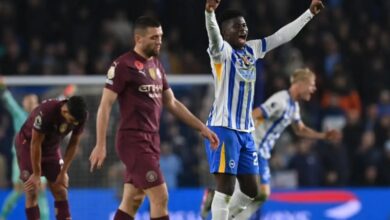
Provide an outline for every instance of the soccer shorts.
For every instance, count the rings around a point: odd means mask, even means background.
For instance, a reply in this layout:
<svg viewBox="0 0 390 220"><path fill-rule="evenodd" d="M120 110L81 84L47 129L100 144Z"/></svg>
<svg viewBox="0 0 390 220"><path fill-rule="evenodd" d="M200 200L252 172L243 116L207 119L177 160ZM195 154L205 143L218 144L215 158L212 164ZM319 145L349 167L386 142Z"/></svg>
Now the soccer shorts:
<svg viewBox="0 0 390 220"><path fill-rule="evenodd" d="M216 150L212 149L209 141L205 139L205 144L208 160L210 167L210 173L224 173L236 175L239 174L256 174L257 176L259 170L258 165L258 155L255 149L255 145L251 133L238 131L223 127L215 126L209 126L210 129L216 133L220 141L220 144Z"/></svg>
<svg viewBox="0 0 390 220"><path fill-rule="evenodd" d="M30 148L30 142L25 140L20 136L18 135L15 141L15 145L17 160L19 167L19 177L23 182L27 181L30 176L33 172L32 168ZM46 177L47 180L51 182L55 182L58 175L60 173L63 162L59 151L54 155L42 155L41 160L41 166L42 176ZM41 180L42 182L42 177Z"/></svg>
<svg viewBox="0 0 390 220"><path fill-rule="evenodd" d="M259 154L259 172L261 184L270 184L271 175L270 172L269 163L268 159L267 159L263 157Z"/></svg>
<svg viewBox="0 0 390 220"><path fill-rule="evenodd" d="M162 184L165 182L161 171L159 162L160 156L160 152L159 148L160 144L160 138L158 133L151 133L135 131L118 131L116 139L116 150L120 159L125 165L126 169L125 178L125 182L131 184L140 189L148 189Z"/></svg>

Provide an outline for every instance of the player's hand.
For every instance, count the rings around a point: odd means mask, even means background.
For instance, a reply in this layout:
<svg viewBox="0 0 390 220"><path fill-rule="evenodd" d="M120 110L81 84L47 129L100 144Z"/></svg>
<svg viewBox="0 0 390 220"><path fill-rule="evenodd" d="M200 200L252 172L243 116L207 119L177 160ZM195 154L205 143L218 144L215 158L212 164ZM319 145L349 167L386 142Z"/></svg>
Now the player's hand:
<svg viewBox="0 0 390 220"><path fill-rule="evenodd" d="M310 10L313 15L317 15L324 7L324 5L321 0L312 0L310 7Z"/></svg>
<svg viewBox="0 0 390 220"><path fill-rule="evenodd" d="M55 183L56 184L64 186L66 188L70 187L69 186L69 178L67 173L65 172L60 172L60 173L57 177Z"/></svg>
<svg viewBox="0 0 390 220"><path fill-rule="evenodd" d="M212 149L214 150L218 148L219 144L219 140L217 135L215 133L205 126L201 131L200 130L202 136L205 138L206 138L210 141Z"/></svg>
<svg viewBox="0 0 390 220"><path fill-rule="evenodd" d="M40 187L40 175L32 174L24 184L24 188L26 192L31 191L37 191Z"/></svg>
<svg viewBox="0 0 390 220"><path fill-rule="evenodd" d="M340 132L336 130L328 130L330 131L326 131L325 134L325 140L329 141L333 141L337 142L341 140L342 136Z"/></svg>
<svg viewBox="0 0 390 220"><path fill-rule="evenodd" d="M93 170L95 167L95 165L97 169L100 169L102 166L106 156L106 147L104 146L100 146L96 145L93 150L91 154L89 159L90 161L90 172L93 172Z"/></svg>
<svg viewBox="0 0 390 220"><path fill-rule="evenodd" d="M216 9L219 5L221 0L206 0L206 11L208 12L212 12L216 10Z"/></svg>

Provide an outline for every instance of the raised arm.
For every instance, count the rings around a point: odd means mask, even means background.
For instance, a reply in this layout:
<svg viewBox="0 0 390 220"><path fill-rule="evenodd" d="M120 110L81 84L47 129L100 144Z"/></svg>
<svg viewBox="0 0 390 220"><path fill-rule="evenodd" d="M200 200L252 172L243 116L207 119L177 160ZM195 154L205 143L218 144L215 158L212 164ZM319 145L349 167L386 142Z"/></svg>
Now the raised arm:
<svg viewBox="0 0 390 220"><path fill-rule="evenodd" d="M97 112L96 127L96 145L93 150L91 154L89 159L91 164L90 171L92 172L95 166L100 169L106 157L106 141L107 129L110 115L112 107L117 98L117 94L114 92L104 87L100 104Z"/></svg>
<svg viewBox="0 0 390 220"><path fill-rule="evenodd" d="M18 104L12 95L7 88L3 77L0 76L0 96L5 105L5 106L7 110L11 115L14 121L15 120L21 118L23 118L23 122L25 120L27 116L25 112L22 107ZM19 129L14 129L17 130Z"/></svg>
<svg viewBox="0 0 390 220"><path fill-rule="evenodd" d="M166 89L168 90L165 90L163 95L164 105L172 114L191 127L199 131L203 137L207 138L211 143L211 146L216 147L218 147L219 143L218 136L210 130L196 117L180 102L176 99L171 89Z"/></svg>
<svg viewBox="0 0 390 220"><path fill-rule="evenodd" d="M288 42L294 38L310 20L324 8L322 1L316 0L312 0L311 4L309 9L307 10L300 16L292 22L286 25L280 29L272 35L265 38L265 39L267 46L266 51L269 51L283 44Z"/></svg>
<svg viewBox="0 0 390 220"><path fill-rule="evenodd" d="M209 42L209 49L211 54L213 54L217 53L221 50L223 43L223 39L220 33L220 31L216 18L215 13L214 13L220 2L220 0L207 0L206 3L205 17L206 21L206 26Z"/></svg>

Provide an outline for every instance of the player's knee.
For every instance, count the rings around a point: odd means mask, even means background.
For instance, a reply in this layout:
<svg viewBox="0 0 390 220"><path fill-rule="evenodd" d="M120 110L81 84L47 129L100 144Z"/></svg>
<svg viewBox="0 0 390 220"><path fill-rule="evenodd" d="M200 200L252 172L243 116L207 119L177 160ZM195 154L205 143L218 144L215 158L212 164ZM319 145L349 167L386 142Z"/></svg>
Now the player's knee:
<svg viewBox="0 0 390 220"><path fill-rule="evenodd" d="M56 187L52 187L51 190L54 198L58 201L67 200L67 189L65 187L61 186L54 186Z"/></svg>
<svg viewBox="0 0 390 220"><path fill-rule="evenodd" d="M29 202L36 202L38 199L38 191L36 190L32 191L27 191L25 192L26 196L26 200Z"/></svg>
<svg viewBox="0 0 390 220"><path fill-rule="evenodd" d="M157 208L162 209L166 209L168 205L168 195L167 193L163 193L159 196L158 196L151 198L151 204Z"/></svg>

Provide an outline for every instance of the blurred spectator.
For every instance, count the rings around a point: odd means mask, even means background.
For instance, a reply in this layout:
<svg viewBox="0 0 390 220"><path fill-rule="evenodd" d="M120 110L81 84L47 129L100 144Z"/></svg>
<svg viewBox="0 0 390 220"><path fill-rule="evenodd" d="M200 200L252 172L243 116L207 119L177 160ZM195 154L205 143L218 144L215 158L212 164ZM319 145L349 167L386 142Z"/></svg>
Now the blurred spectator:
<svg viewBox="0 0 390 220"><path fill-rule="evenodd" d="M322 171L321 162L319 157L315 151L313 150L313 146L314 142L306 139L301 139L303 140L299 140L297 145L298 149L297 154L291 158L289 168L298 171L298 182L299 186L308 187L319 186L322 178Z"/></svg>
<svg viewBox="0 0 390 220"><path fill-rule="evenodd" d="M390 184L390 173L388 169L389 169L390 165L390 131L389 134L389 139L386 141L384 149L383 159L381 163L379 168L380 174L380 184L384 186L389 186Z"/></svg>
<svg viewBox="0 0 390 220"><path fill-rule="evenodd" d="M353 183L362 186L372 186L378 183L378 168L381 158L381 153L376 145L375 138L375 134L371 131L367 131L362 134L361 144L357 150L355 157L353 159L354 163L353 168Z"/></svg>
<svg viewBox="0 0 390 220"><path fill-rule="evenodd" d="M349 182L350 168L347 150L341 141L335 141L331 142L324 143L320 152L322 159L323 166L324 178L323 182L324 186L332 186L334 187L347 186Z"/></svg>

